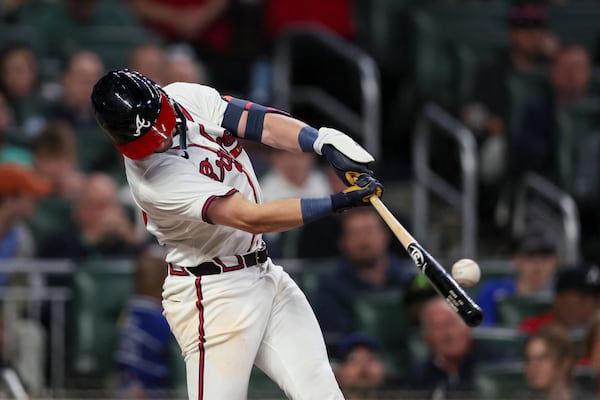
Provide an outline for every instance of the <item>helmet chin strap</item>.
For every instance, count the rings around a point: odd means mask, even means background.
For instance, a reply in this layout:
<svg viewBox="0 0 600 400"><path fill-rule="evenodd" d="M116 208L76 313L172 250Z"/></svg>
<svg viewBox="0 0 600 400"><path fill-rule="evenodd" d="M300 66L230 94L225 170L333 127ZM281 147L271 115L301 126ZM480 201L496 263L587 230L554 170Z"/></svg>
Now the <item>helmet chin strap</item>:
<svg viewBox="0 0 600 400"><path fill-rule="evenodd" d="M187 129L186 120L177 103L173 102L173 106L175 111L176 117L176 131L179 136L180 142L180 148L183 150L187 149Z"/></svg>

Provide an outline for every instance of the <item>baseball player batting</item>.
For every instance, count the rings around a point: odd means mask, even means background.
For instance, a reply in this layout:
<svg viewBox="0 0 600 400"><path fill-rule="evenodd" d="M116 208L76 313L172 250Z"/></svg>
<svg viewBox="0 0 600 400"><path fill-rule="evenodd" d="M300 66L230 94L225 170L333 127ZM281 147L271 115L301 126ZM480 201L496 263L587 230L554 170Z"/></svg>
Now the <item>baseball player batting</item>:
<svg viewBox="0 0 600 400"><path fill-rule="evenodd" d="M368 206L370 195L381 196L383 188L366 166L374 158L347 135L330 128L316 129L280 111L243 100L222 96L213 88L196 84L174 83L162 88L138 72L124 69L109 72L96 83L91 98L98 123L123 155L127 179L134 199L143 213L147 228L167 250L168 275L163 286L164 314L181 348L186 365L188 394L190 399L224 400L245 399L252 366L256 365L277 383L290 399L344 399L329 364L321 331L306 297L282 267L273 263L261 238L262 233L289 230L332 213L358 206ZM344 191L322 198L285 199L263 203L260 188L249 158L239 142L241 138L292 152L315 152L326 157L349 187Z"/></svg>

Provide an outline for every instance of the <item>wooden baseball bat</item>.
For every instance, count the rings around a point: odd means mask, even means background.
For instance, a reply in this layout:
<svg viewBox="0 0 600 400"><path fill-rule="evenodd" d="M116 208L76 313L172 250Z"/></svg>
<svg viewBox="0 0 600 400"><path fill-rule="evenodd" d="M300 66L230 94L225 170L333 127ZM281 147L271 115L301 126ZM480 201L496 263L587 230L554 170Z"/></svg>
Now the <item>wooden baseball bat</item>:
<svg viewBox="0 0 600 400"><path fill-rule="evenodd" d="M455 312L457 312L467 325L473 327L477 326L483 321L483 313L481 309L473 300L447 272L412 236L393 215L380 199L378 196L372 196L368 199L401 243L413 260L415 264L428 279L435 290L442 296Z"/></svg>

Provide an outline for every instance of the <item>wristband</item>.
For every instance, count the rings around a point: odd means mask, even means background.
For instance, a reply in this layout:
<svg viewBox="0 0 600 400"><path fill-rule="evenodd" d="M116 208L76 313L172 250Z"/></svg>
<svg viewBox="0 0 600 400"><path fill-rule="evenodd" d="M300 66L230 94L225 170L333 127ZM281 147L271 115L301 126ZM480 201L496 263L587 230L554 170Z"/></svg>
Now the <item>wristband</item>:
<svg viewBox="0 0 600 400"><path fill-rule="evenodd" d="M315 153L314 147L314 143L318 136L318 130L310 126L306 126L301 129L298 137L298 141L301 148L303 152L310 152Z"/></svg>
<svg viewBox="0 0 600 400"><path fill-rule="evenodd" d="M333 212L332 203L332 197L324 197L322 198L301 198L301 210L303 222L305 224L314 221L323 217Z"/></svg>

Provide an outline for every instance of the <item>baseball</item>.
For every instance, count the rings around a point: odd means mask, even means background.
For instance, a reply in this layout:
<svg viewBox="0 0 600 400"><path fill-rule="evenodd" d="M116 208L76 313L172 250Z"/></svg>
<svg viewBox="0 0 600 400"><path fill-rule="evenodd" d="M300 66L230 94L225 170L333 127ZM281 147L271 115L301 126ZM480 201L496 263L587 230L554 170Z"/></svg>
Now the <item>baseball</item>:
<svg viewBox="0 0 600 400"><path fill-rule="evenodd" d="M460 259L452 265L452 276L455 280L459 284L464 287L470 287L478 283L481 276L481 272L478 264L474 260L470 259Z"/></svg>

